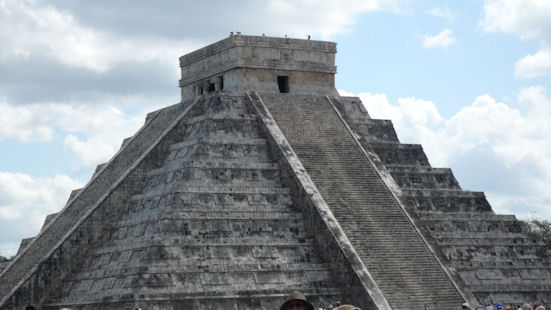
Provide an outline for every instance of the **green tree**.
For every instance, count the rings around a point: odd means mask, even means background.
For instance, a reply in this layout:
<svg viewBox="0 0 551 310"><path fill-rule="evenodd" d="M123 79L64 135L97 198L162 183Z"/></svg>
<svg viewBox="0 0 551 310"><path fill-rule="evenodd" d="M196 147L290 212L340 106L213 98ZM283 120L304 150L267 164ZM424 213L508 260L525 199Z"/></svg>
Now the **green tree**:
<svg viewBox="0 0 551 310"><path fill-rule="evenodd" d="M538 241L543 241L549 249L551 246L551 221L534 219L530 219L528 220L522 220L520 221L523 227L523 229L527 234L530 239Z"/></svg>

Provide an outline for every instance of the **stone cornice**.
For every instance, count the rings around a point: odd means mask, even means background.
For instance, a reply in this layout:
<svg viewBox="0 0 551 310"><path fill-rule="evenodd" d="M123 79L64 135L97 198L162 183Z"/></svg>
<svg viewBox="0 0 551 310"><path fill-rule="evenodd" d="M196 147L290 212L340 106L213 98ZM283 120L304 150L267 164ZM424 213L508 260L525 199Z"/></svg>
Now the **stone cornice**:
<svg viewBox="0 0 551 310"><path fill-rule="evenodd" d="M240 46L273 48L284 49L303 50L336 53L336 43L324 41L282 38L259 36L234 35L188 54L184 55L179 58L181 67L202 59L216 54L227 49Z"/></svg>

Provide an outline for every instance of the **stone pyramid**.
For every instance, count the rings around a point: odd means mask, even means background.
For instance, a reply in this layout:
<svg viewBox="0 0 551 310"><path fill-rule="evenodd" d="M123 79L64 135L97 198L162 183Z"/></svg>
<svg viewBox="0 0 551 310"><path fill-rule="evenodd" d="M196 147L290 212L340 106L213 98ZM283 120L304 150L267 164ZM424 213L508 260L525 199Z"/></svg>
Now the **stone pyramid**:
<svg viewBox="0 0 551 310"><path fill-rule="evenodd" d="M16 257L0 267L0 309L279 309L289 291L300 290L318 308L339 300L369 309L457 309L464 302L496 302L551 301L549 254L544 245L528 240L514 216L494 214L483 193L462 191L450 169L431 168L421 146L400 143L389 120L372 120L358 98L339 96L334 86L336 44L322 41L236 35L180 57L182 102L149 114L141 130L124 141L119 152L107 163L101 164L85 187L74 191L62 211L48 217L38 236L24 240Z"/></svg>

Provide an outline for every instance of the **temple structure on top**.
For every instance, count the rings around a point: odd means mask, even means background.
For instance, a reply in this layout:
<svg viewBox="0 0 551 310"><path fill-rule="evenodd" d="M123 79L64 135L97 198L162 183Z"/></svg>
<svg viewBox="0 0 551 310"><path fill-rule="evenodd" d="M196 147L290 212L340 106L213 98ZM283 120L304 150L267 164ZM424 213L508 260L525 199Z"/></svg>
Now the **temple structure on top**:
<svg viewBox="0 0 551 310"><path fill-rule="evenodd" d="M390 120L371 119L359 98L339 96L334 86L336 43L329 42L258 36L235 35L181 57L181 102L150 113L141 129L123 141L120 149L109 162L101 164L85 187L74 190L59 212L48 216L38 236L24 239L14 260L0 263L0 309L232 309L278 309L290 291L301 290L317 308L340 301L371 310L458 309L462 303L496 303L551 302L551 254L544 243L529 239L514 216L495 214L482 192L463 191L450 169L432 167L420 145L400 143Z"/></svg>
<svg viewBox="0 0 551 310"><path fill-rule="evenodd" d="M196 96L223 90L236 92L255 91L267 93L289 93L298 94L337 95L334 84L336 44L332 42L256 36L233 35L228 38L205 47L186 55L180 57L181 77L179 83L183 101Z"/></svg>

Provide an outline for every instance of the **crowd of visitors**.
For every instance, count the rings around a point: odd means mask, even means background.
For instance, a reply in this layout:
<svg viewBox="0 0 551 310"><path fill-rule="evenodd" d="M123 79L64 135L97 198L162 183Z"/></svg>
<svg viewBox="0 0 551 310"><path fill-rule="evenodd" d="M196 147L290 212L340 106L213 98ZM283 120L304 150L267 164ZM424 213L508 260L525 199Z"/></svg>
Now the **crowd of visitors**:
<svg viewBox="0 0 551 310"><path fill-rule="evenodd" d="M484 306L482 303L474 308L470 308L472 307L467 303L462 304L462 310L546 310L546 307L537 302L536 301L533 305L526 303L522 305L508 305L510 304L505 305L502 303L497 303L494 305L490 303L486 303ZM551 306L547 309L551 310Z"/></svg>
<svg viewBox="0 0 551 310"><path fill-rule="evenodd" d="M314 310L314 306L309 302L303 294L297 291L293 291L282 305L279 310ZM324 308L318 308L318 310L361 310L360 308L352 305L340 305L340 302L336 302L335 305L330 305Z"/></svg>
<svg viewBox="0 0 551 310"><path fill-rule="evenodd" d="M505 305L502 303L493 304L487 302L484 306L482 303L473 308L467 303L462 304L461 309L464 310L547 310L545 306L536 301L533 305L526 303L522 305ZM287 299L280 308L280 310L314 310L314 306L309 302L303 294L297 291L293 291L288 297ZM361 310L360 308L352 305L341 305L340 302L336 302L335 305L329 305L326 307L321 307L317 310ZM548 309L551 310L551 304Z"/></svg>

